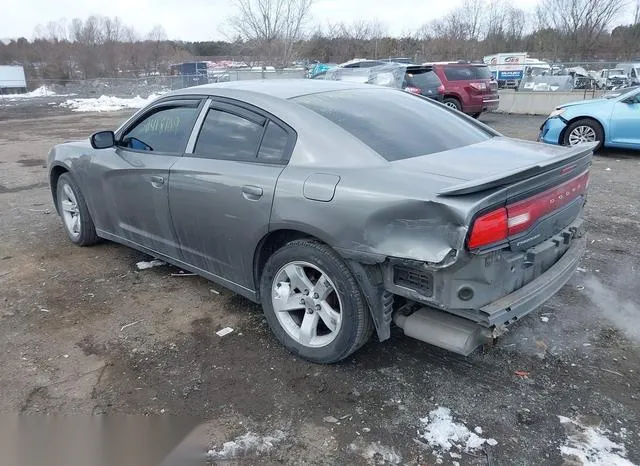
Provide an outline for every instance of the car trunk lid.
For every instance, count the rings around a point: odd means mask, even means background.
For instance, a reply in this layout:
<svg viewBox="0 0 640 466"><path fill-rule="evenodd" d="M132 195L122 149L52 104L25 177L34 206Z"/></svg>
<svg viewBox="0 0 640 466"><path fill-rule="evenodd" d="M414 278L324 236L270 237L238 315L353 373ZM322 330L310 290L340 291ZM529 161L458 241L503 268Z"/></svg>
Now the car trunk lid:
<svg viewBox="0 0 640 466"><path fill-rule="evenodd" d="M495 137L483 142L447 151L393 162L398 166L413 171L420 171L462 180L438 191L440 196L461 196L513 184L517 182L572 163L590 155L596 144L586 144L569 148L542 144L501 137Z"/></svg>
<svg viewBox="0 0 640 466"><path fill-rule="evenodd" d="M449 186L439 190L438 195L452 203L468 208L469 235L466 243L467 249L480 252L508 247L514 250L525 250L559 233L578 218L583 208L588 182L588 170L594 145L587 144L570 148L555 147L504 138L494 138L485 142L427 156L401 161L404 169L450 176L453 180Z"/></svg>

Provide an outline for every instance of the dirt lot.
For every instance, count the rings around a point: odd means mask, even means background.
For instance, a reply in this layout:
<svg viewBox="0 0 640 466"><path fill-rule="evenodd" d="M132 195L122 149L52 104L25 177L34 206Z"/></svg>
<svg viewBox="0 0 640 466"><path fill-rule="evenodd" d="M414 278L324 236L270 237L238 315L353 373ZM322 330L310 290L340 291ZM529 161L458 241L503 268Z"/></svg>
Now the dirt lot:
<svg viewBox="0 0 640 466"><path fill-rule="evenodd" d="M510 330L493 349L464 358L402 336L398 328L383 345L373 341L342 364L321 367L291 357L272 337L259 307L199 277L171 277L175 269L165 266L137 272L135 264L146 256L108 241L93 248L77 248L68 241L51 202L44 163L50 145L86 135L97 129L114 128L128 114L72 114L43 107L27 112L0 108L0 237L0 411L29 413L115 413L195 415L207 420L207 438L201 448L214 450L211 462L231 458L243 464L436 464L581 464L569 454L582 452L605 465L623 459L640 464L640 351L639 260L640 153L608 152L594 158L587 215L590 244L579 271L557 296ZM482 120L509 136L534 139L543 117L488 115ZM449 408L458 429L443 438L459 439L451 449L428 445L439 432L427 417L439 407ZM470 441L464 426L496 441L463 451ZM235 332L220 338L215 332L230 325Z"/></svg>

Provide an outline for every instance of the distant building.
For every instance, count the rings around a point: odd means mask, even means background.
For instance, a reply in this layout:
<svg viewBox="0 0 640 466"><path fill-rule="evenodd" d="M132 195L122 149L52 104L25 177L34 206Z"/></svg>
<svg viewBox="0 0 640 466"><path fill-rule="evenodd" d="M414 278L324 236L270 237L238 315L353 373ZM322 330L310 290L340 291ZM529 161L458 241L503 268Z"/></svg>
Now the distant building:
<svg viewBox="0 0 640 466"><path fill-rule="evenodd" d="M27 89L25 74L23 66L14 66L0 65L0 94L12 94L25 93Z"/></svg>

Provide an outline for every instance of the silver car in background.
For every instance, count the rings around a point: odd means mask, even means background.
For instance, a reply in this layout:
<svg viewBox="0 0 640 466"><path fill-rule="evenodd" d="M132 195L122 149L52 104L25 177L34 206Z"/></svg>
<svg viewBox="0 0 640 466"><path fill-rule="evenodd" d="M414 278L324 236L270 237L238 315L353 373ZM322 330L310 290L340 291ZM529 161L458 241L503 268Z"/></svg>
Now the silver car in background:
<svg viewBox="0 0 640 466"><path fill-rule="evenodd" d="M71 242L84 247L105 239L121 243L201 275L261 304L275 336L294 353L314 362L331 363L349 356L376 333L380 342L389 338L393 321L412 337L464 354L496 337L508 326L543 303L567 281L575 269L584 246L581 216L585 200L593 146L557 147L506 138L481 123L427 99L403 91L364 84L309 80L266 80L207 85L171 92L138 112L115 131L96 132L89 140L63 143L52 148L48 159L52 196Z"/></svg>

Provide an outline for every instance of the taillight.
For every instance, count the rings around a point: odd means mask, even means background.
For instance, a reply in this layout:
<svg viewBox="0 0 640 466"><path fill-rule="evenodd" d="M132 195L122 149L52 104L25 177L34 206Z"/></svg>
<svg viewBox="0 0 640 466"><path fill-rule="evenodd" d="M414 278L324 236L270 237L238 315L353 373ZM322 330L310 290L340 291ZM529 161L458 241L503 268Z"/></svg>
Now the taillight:
<svg viewBox="0 0 640 466"><path fill-rule="evenodd" d="M468 243L468 249L474 249L486 245L496 243L505 240L508 236L508 222L507 211L504 207L478 217L474 222L472 230Z"/></svg>
<svg viewBox="0 0 640 466"><path fill-rule="evenodd" d="M478 91L484 91L488 88L487 87L486 83L482 82L474 82L469 84L470 87Z"/></svg>
<svg viewBox="0 0 640 466"><path fill-rule="evenodd" d="M586 192L589 172L585 172L579 176L551 189L527 199L512 204L507 206L508 216L509 236L514 235L527 230L540 218L551 212L560 208L567 204Z"/></svg>
<svg viewBox="0 0 640 466"><path fill-rule="evenodd" d="M589 172L586 171L579 176L532 197L499 208L477 218L473 224L467 245L469 249L473 249L501 242L514 235L524 232L534 225L538 219L566 205L586 192L589 180Z"/></svg>
<svg viewBox="0 0 640 466"><path fill-rule="evenodd" d="M416 94L421 94L421 92L422 92L420 88L411 86L407 86L405 89L405 91Z"/></svg>
<svg viewBox="0 0 640 466"><path fill-rule="evenodd" d="M441 84L438 88L438 92L439 94L443 94L445 93L445 89L444 85Z"/></svg>

